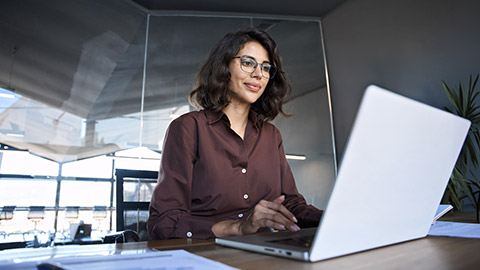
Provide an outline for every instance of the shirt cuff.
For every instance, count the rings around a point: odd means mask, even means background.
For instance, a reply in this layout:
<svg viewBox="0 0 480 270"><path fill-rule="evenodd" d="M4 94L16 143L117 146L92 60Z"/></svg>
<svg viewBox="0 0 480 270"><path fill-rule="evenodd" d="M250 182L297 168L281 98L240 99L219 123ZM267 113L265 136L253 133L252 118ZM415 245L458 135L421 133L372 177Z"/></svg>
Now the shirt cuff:
<svg viewBox="0 0 480 270"><path fill-rule="evenodd" d="M216 237L215 236L212 231L212 226L216 223L212 220L201 217L191 216L189 217L183 218L177 222L176 229L172 237L179 238L190 238L203 239Z"/></svg>

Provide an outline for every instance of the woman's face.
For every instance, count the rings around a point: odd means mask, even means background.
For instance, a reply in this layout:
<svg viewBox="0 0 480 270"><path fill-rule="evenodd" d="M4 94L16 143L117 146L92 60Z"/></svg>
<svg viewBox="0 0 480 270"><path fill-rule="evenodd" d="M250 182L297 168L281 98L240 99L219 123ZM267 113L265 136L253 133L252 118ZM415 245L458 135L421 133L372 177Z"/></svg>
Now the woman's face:
<svg viewBox="0 0 480 270"><path fill-rule="evenodd" d="M265 62L270 62L269 60L268 53L262 45L256 41L244 43L244 45L235 57L246 56L255 60L259 64L253 72L254 73L249 73L242 70L241 65L241 59L237 58L232 59L229 64L229 69L231 74L231 78L229 83L229 87L232 93L231 98L231 102L235 104L247 104L249 105L253 103L262 95L269 80L261 75L261 64Z"/></svg>

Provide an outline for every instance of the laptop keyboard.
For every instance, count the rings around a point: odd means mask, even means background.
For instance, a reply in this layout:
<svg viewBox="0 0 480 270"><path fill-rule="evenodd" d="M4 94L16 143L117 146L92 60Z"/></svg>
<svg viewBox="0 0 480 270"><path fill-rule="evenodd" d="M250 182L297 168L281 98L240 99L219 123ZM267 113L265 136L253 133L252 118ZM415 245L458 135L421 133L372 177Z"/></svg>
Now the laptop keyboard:
<svg viewBox="0 0 480 270"><path fill-rule="evenodd" d="M275 243L289 245L295 246L299 246L303 247L310 248L313 241L314 235L303 235L305 236L291 237L293 238L280 239L268 241L266 242Z"/></svg>

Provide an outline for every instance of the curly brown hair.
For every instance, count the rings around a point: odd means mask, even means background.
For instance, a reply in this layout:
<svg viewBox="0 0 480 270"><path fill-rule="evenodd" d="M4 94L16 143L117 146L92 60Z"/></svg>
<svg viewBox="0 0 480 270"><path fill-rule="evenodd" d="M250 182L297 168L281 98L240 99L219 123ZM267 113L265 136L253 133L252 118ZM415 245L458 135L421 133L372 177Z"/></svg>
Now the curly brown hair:
<svg viewBox="0 0 480 270"><path fill-rule="evenodd" d="M252 104L252 108L258 115L259 119L266 121L272 120L280 113L285 116L288 116L283 110L283 104L287 95L291 89L290 83L286 80L286 74L283 69L281 60L276 43L268 33L262 30L253 28L229 33L217 42L210 52L208 57L200 69L196 77L194 88L190 94L189 98L192 105L198 108L219 111L225 108L230 103L230 93L229 84L231 76L228 66L231 60L242 48L247 43L253 41L257 42L265 48L268 54L271 63L276 66L277 70L275 76L270 79L263 94L256 102Z"/></svg>

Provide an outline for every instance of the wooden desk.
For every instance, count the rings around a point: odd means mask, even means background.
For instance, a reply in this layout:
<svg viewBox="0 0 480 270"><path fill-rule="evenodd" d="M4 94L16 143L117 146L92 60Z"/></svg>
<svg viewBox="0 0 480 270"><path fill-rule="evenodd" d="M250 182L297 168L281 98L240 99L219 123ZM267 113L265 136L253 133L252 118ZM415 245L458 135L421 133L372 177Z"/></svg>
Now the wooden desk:
<svg viewBox="0 0 480 270"><path fill-rule="evenodd" d="M480 239L470 239L428 236L422 239L416 240L341 257L314 263L302 262L266 255L219 246L214 244L213 240L198 241L178 240L155 241L134 243L118 244L116 248L123 250L149 248L161 250L184 249L195 254L241 269L438 269L480 269Z"/></svg>
<svg viewBox="0 0 480 270"><path fill-rule="evenodd" d="M5 250L0 253L0 261L10 258L29 258L38 257L43 259L85 253L107 254L129 252L133 250L150 249L162 250L183 249L198 255L241 269L369 269L480 269L480 239L468 239L429 236L425 238L363 252L314 263L302 262L229 248L216 245L213 240L186 240L185 239L118 244L109 244L85 246L63 246L52 248Z"/></svg>

